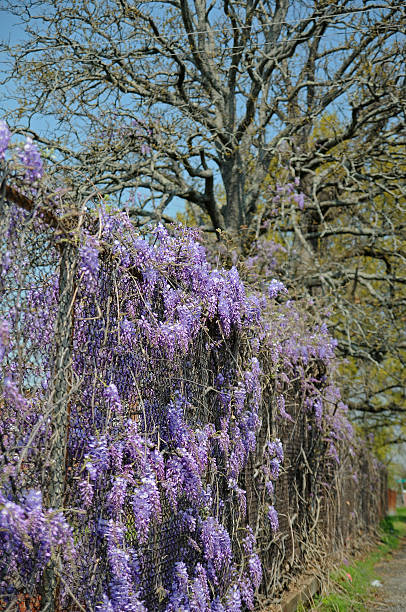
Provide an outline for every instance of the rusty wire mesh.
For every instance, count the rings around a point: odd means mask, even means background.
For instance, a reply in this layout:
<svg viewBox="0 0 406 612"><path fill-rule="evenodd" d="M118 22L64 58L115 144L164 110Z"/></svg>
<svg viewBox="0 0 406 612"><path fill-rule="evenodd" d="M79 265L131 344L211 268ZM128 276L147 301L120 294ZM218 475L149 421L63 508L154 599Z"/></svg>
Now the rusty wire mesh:
<svg viewBox="0 0 406 612"><path fill-rule="evenodd" d="M2 430L1 489L16 498L27 489L40 488L46 507L62 508L73 530L79 553L72 572L57 564L46 571L38 591L35 572L14 585L14 595L1 594L3 609L24 610L22 600L34 610L40 596L51 601L48 609L94 610L108 578L109 568L102 528L105 521L103 497L111 483L106 477L106 490L99 490L100 502L84 509L78 490L88 435L97 431L99 435L116 425L115 419L132 419L146 435L165 440L166 413L175 386L188 400L188 420L192 426L212 423L218 428L219 408L216 376L243 366L248 354L246 340L235 331L225 341L214 324L201 330L186 355L166 360L157 345L152 365L141 336L132 351L109 353L112 338L126 332L120 326L123 310L130 301L141 310L146 296L138 295L137 270L131 269L123 275L114 257L107 250L101 258L98 291L84 291L77 265L77 247L74 237L68 238L41 220L35 211L23 211L5 200L1 212L1 255L8 260L8 274L1 279L0 317L10 320L13 351L4 358L3 371L11 371L24 398L35 408L36 420L30 410L14 415L13 431ZM374 528L385 510L385 473L362 448L340 448L340 464L326 454L327 443L312 416L306 411L300 387L293 384L286 389L287 407L294 423L279 418L275 405L275 380L271 372L265 372L261 410L262 425L255 454L250 457L239 485L247 491L247 519L256 534L265 576L257 600L259 607L276 600L293 577L331 551L342 549L361 533ZM193 567L203 554L192 546L174 511L167 502L162 508L162 520L152 530L145 544L137 544L133 512L127 506L125 539L132 547L139 548L140 570L139 594L149 610L164 610L175 563L181 556ZM275 487L280 529L274 537L261 514L264 493L259 471L264 443L277 437L283 441L285 456L284 469ZM224 477L207 469L207 482L214 492L230 534L236 559L242 554L240 541L241 521L236 499L230 497ZM107 408L102 390L112 381L117 385L124 411L118 418ZM60 602L55 594L70 585ZM88 599L88 584L92 584L93 601ZM0 404L5 418L5 403Z"/></svg>

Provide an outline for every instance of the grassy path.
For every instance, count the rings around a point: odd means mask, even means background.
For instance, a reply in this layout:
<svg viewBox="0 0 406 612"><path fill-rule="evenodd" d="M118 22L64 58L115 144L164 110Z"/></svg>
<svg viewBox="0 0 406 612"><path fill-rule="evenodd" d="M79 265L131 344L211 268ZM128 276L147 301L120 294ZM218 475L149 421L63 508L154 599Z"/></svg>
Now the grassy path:
<svg viewBox="0 0 406 612"><path fill-rule="evenodd" d="M387 518L383 521L381 545L365 558L347 566L343 566L330 576L330 593L326 596L321 596L315 600L310 610L328 612L406 612L406 508L401 508L396 516ZM383 585L375 587L370 584L377 580Z"/></svg>
<svg viewBox="0 0 406 612"><path fill-rule="evenodd" d="M400 541L399 549L394 551L391 556L384 559L374 567L383 585L376 594L376 603L372 609L376 612L406 612L406 537L403 537ZM406 532L406 509L402 509L394 522L395 525L399 524L403 532Z"/></svg>
<svg viewBox="0 0 406 612"><path fill-rule="evenodd" d="M406 612L406 539L404 539L402 548L395 552L390 560L385 560L376 566L376 571L379 576L383 586L376 595L376 602L374 607L370 609L379 612Z"/></svg>

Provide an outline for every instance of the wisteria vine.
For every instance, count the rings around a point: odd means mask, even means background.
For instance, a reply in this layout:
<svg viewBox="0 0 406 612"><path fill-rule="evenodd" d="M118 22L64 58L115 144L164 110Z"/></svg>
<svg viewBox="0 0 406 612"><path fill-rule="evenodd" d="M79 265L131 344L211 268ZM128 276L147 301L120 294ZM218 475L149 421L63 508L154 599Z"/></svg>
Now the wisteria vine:
<svg viewBox="0 0 406 612"><path fill-rule="evenodd" d="M137 233L126 213L99 208L97 221L69 238L76 243L74 329L71 344L71 378L66 468L67 474L65 508L50 508L43 504L47 449L50 443L49 406L52 396L53 339L60 298L57 268L58 250L46 264L30 261L30 242L44 238L44 220L9 204L2 217L2 276L0 320L0 358L2 363L0 521L0 548L8 554L0 556L0 587L4 601L22 590L34 594L40 585L44 568L52 561L60 570L60 595L65 604L74 598L91 611L110 612L158 610L203 612L252 610L263 579L260 540L272 540L278 532L277 483L284 466L283 442L268 430L266 442L258 443L264 422L264 388L274 386L275 417L289 425L293 420L284 403L292 381L300 381L302 401L332 460L339 461L337 441L352 434L337 390L326 375L309 377L313 363L324 363L324 372L332 367L335 345L325 325L315 326L299 305L291 301L284 285L275 278L260 292L243 283L236 267L218 269L210 264L197 231L178 226L167 229L160 224L145 237ZM244 472L253 456L260 457L260 497L255 524L250 524ZM24 183L36 186L43 175L42 161L34 144L29 138L19 155ZM10 141L7 125L0 121L0 157L4 162ZM26 241L21 242L21 227L25 227Z"/></svg>

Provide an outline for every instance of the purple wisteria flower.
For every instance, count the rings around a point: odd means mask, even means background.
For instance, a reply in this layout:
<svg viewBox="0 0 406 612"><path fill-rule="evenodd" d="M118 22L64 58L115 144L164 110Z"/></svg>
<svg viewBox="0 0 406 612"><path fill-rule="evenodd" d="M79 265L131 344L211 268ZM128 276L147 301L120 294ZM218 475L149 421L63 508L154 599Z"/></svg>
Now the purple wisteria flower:
<svg viewBox="0 0 406 612"><path fill-rule="evenodd" d="M272 279L268 287L268 294L271 299L273 299L277 297L279 293L284 292L282 293L287 293L287 290L284 284L280 281L276 279Z"/></svg>
<svg viewBox="0 0 406 612"><path fill-rule="evenodd" d="M249 573L253 585L255 589L258 589L262 581L262 565L259 556L255 553L250 555L248 562Z"/></svg>
<svg viewBox="0 0 406 612"><path fill-rule="evenodd" d="M241 516L244 517L246 516L246 508L247 504L246 497L246 491L238 486L237 481L231 477L228 482L229 487L235 494L236 498L238 502L238 510Z"/></svg>
<svg viewBox="0 0 406 612"><path fill-rule="evenodd" d="M109 406L114 412L118 413L122 413L122 407L120 399L116 385L114 383L110 383L106 388L104 393L107 400Z"/></svg>
<svg viewBox="0 0 406 612"><path fill-rule="evenodd" d="M195 574L192 584L190 602L190 612L205 612L209 610L210 595L209 590L206 571L202 565L199 562L196 567Z"/></svg>
<svg viewBox="0 0 406 612"><path fill-rule="evenodd" d="M108 444L106 436L100 436L99 439L92 437L89 443L89 451L85 456L86 468L91 480L95 480L104 472L108 469L110 462Z"/></svg>
<svg viewBox="0 0 406 612"><path fill-rule="evenodd" d="M323 409L323 403L321 398L319 397L318 397L314 400L313 405L316 423L320 428L322 423Z"/></svg>
<svg viewBox="0 0 406 612"><path fill-rule="evenodd" d="M267 450L269 454L271 457L276 456L280 463L283 463L284 459L284 455L282 441L278 438L276 438L276 439L267 443Z"/></svg>
<svg viewBox="0 0 406 612"><path fill-rule="evenodd" d="M278 479L280 472L281 463L280 462L277 457L273 457L270 461L269 465L270 469L271 476L275 479Z"/></svg>
<svg viewBox="0 0 406 612"><path fill-rule="evenodd" d="M271 528L273 533L275 533L279 528L279 521L277 512L274 506L270 505L268 510L268 514L267 515L270 522Z"/></svg>
<svg viewBox="0 0 406 612"><path fill-rule="evenodd" d="M266 490L268 495L271 497L274 495L274 485L272 481L273 480L267 480L265 484Z"/></svg>
<svg viewBox="0 0 406 612"><path fill-rule="evenodd" d="M111 520L108 525L105 535L107 542L107 554L109 562L110 574L109 591L110 599L114 612L120 612L126 610L133 612L148 612L142 601L140 601L138 594L134 587L131 568L130 555L125 549L123 528L120 524Z"/></svg>
<svg viewBox="0 0 406 612"><path fill-rule="evenodd" d="M11 133L5 121L4 120L0 120L0 159L4 159L5 155L5 151L7 150L9 142L11 137Z"/></svg>
<svg viewBox="0 0 406 612"><path fill-rule="evenodd" d="M298 205L300 210L303 210L305 205L305 196L302 192L293 194L293 198Z"/></svg>
<svg viewBox="0 0 406 612"><path fill-rule="evenodd" d="M128 478L121 477L117 477L114 482L113 486L108 496L108 501L112 512L114 516L118 516L121 511L125 500L127 490L128 482Z"/></svg>
<svg viewBox="0 0 406 612"><path fill-rule="evenodd" d="M227 596L226 601L226 608L227 612L241 612L242 607L240 590L237 585L233 585L230 589Z"/></svg>
<svg viewBox="0 0 406 612"><path fill-rule="evenodd" d="M218 596L217 596L212 602L210 610L212 611L210 612L226 612L226 610L222 604Z"/></svg>
<svg viewBox="0 0 406 612"><path fill-rule="evenodd" d="M248 524L246 532L247 530L247 532L245 537L242 542L244 551L247 555L251 555L253 552L256 539L252 529Z"/></svg>
<svg viewBox="0 0 406 612"><path fill-rule="evenodd" d="M244 575L239 581L239 587L241 598L249 610L254 610L254 592L251 581L248 576Z"/></svg>
<svg viewBox="0 0 406 612"><path fill-rule="evenodd" d="M115 612L112 604L110 600L105 593L104 595L103 593L103 599L102 603L98 604L96 607L96 612Z"/></svg>
<svg viewBox="0 0 406 612"><path fill-rule="evenodd" d="M184 419L184 409L187 405L187 402L177 393L175 400L168 405L168 432L171 440L179 447L185 447L189 438L189 431Z"/></svg>
<svg viewBox="0 0 406 612"><path fill-rule="evenodd" d="M186 595L188 591L188 583L189 579L188 575L187 568L184 562L176 562L175 565L175 574L177 579L179 591Z"/></svg>
<svg viewBox="0 0 406 612"><path fill-rule="evenodd" d="M26 410L29 404L27 400L19 391L14 381L8 376L4 379L4 396L5 400L11 404L14 408L20 411Z"/></svg>
<svg viewBox="0 0 406 612"><path fill-rule="evenodd" d="M1 264L2 272L3 274L7 274L11 266L12 260L10 251L5 251L1 259Z"/></svg>
<svg viewBox="0 0 406 612"><path fill-rule="evenodd" d="M78 486L82 499L83 504L85 508L90 507L92 503L94 492L94 488L92 484L89 480L85 479L79 482Z"/></svg>
<svg viewBox="0 0 406 612"><path fill-rule="evenodd" d="M201 537L204 548L204 556L208 563L213 566L214 570L219 573L230 565L232 557L230 536L224 526L219 523L217 519L213 517L208 517L203 524Z"/></svg>
<svg viewBox="0 0 406 612"><path fill-rule="evenodd" d="M239 385L235 388L234 392L235 408L237 414L240 414L244 408L245 399L246 399L247 392L243 384L239 382Z"/></svg>
<svg viewBox="0 0 406 612"><path fill-rule="evenodd" d="M190 611L189 588L189 579L187 567L184 562L175 562L174 567L174 578L172 584L171 592L170 592L168 605L165 610L165 612L177 612L183 610L186 612Z"/></svg>
<svg viewBox="0 0 406 612"><path fill-rule="evenodd" d="M8 349L9 345L10 326L8 322L4 319L0 319L0 362L2 361Z"/></svg>
<svg viewBox="0 0 406 612"><path fill-rule="evenodd" d="M285 420L293 422L293 419L291 415L286 411L285 406L285 399L283 395L279 395L276 401L279 413L280 416Z"/></svg>
<svg viewBox="0 0 406 612"><path fill-rule="evenodd" d="M137 526L138 537L140 544L147 541L151 520L154 519L159 520L161 513L161 508L159 491L156 483L155 474L151 474L144 476L141 480L141 485L135 491L132 498L132 507L134 514L134 519Z"/></svg>
<svg viewBox="0 0 406 612"><path fill-rule="evenodd" d="M96 289L99 269L99 243L97 239L92 236L86 235L84 244L79 248L80 260L79 264L82 275L83 283L85 284L87 291L94 293Z"/></svg>
<svg viewBox="0 0 406 612"><path fill-rule="evenodd" d="M336 462L338 464L340 464L340 459L336 446L332 441L329 445L328 451L328 455L333 458Z"/></svg>
<svg viewBox="0 0 406 612"><path fill-rule="evenodd" d="M40 154L36 145L33 141L31 137L27 136L24 148L19 154L20 160L25 168L25 178L30 184L42 178L44 172L43 165Z"/></svg>
<svg viewBox="0 0 406 612"><path fill-rule="evenodd" d="M0 491L0 549L2 553L0 557L0 584L12 585L16 578L39 583L42 570L49 561L53 553L59 549L63 559L68 565L75 553L71 528L62 513L43 508L41 491L37 490L29 490L19 502L10 502Z"/></svg>

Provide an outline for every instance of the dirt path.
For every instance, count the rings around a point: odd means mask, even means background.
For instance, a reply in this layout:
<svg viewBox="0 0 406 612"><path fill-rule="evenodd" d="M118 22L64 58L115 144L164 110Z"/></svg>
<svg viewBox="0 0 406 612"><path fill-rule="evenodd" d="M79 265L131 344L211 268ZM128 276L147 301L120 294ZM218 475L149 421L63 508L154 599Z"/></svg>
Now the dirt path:
<svg viewBox="0 0 406 612"><path fill-rule="evenodd" d="M406 538L404 538L399 549L395 551L392 555L375 566L376 571L383 586L376 589L375 600L371 608L374 612L406 612Z"/></svg>

